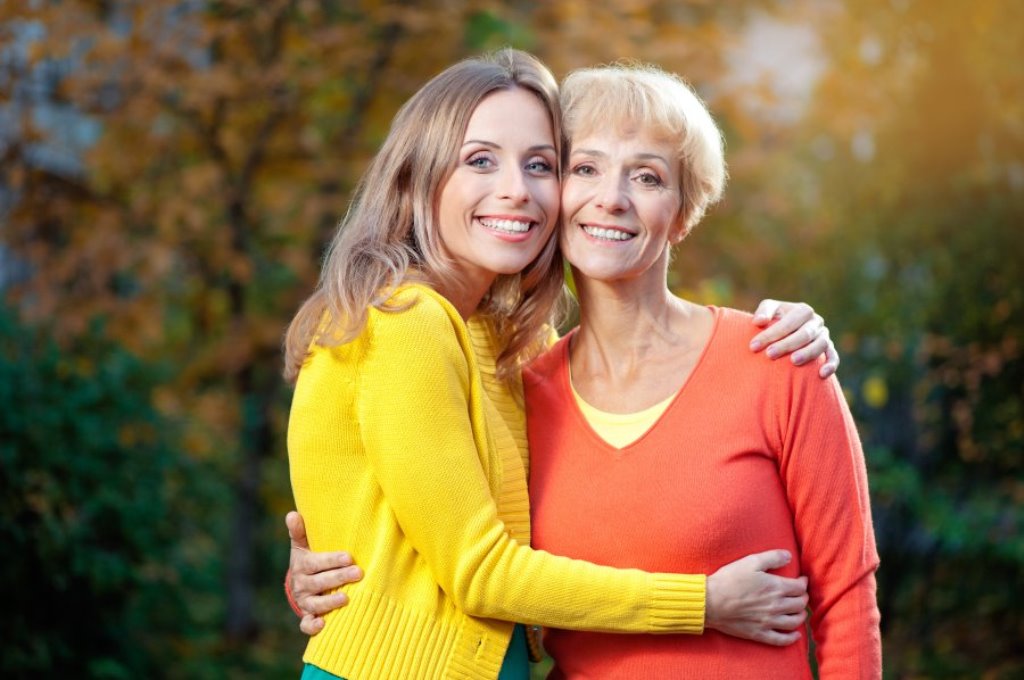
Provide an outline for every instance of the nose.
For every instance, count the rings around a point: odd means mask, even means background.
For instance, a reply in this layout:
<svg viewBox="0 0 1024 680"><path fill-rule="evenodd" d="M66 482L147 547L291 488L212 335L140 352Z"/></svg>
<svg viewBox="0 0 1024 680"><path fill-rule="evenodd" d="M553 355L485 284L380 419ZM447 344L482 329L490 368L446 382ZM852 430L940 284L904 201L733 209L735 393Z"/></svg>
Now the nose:
<svg viewBox="0 0 1024 680"><path fill-rule="evenodd" d="M499 198L508 200L517 205L521 205L530 201L530 190L523 170L517 167L507 167L501 171L498 189Z"/></svg>
<svg viewBox="0 0 1024 680"><path fill-rule="evenodd" d="M629 206L629 199L622 178L612 173L608 173L601 180L595 194L595 205L611 213L620 213L626 211Z"/></svg>

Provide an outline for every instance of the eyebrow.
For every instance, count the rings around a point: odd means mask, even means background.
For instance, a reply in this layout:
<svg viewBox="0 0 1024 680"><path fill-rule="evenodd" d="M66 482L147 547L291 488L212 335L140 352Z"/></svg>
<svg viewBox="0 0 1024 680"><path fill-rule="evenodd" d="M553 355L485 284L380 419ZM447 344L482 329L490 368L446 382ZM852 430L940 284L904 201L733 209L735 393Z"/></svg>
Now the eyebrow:
<svg viewBox="0 0 1024 680"><path fill-rule="evenodd" d="M501 149L500 145L490 141L474 139L464 140L462 147L473 144L478 144L495 149ZM528 148L529 152L534 153L542 151L549 151L554 154L556 148L550 144L541 144L539 145L534 145Z"/></svg>

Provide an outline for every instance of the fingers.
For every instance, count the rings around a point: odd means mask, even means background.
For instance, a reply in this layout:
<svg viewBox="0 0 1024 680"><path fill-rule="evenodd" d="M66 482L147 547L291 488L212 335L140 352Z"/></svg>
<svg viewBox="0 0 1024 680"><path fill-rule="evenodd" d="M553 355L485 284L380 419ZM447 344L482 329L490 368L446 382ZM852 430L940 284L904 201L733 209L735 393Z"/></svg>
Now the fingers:
<svg viewBox="0 0 1024 680"><path fill-rule="evenodd" d="M298 603L302 609L312 615L321 616L334 610L348 605L349 599L345 593L338 592L327 595L312 595L304 596Z"/></svg>
<svg viewBox="0 0 1024 680"><path fill-rule="evenodd" d="M780 352L778 347L768 355L775 358L807 344L817 336L817 332L823 325L823 319L808 305L804 303L780 303L779 310L781 314L778 321L764 329L752 339L750 344L752 351L757 351L773 343L778 342L796 333L801 340L784 352ZM815 331L812 336L811 330Z"/></svg>
<svg viewBox="0 0 1024 680"><path fill-rule="evenodd" d="M818 342L821 335L824 331L823 321L820 316L816 315L811 320L806 322L781 339L769 345L766 351L768 357L774 359L800 350L799 355L800 363L812 360L823 354L827 346L827 340ZM783 322L781 321L762 333L766 333L773 330Z"/></svg>
<svg viewBox="0 0 1024 680"><path fill-rule="evenodd" d="M310 574L295 572L292 576L292 588L293 596L299 608L306 612L321 615L348 604L348 596L342 592L332 592L345 585L362 579L363 574L359 566L350 566L345 568L331 570Z"/></svg>
<svg viewBox="0 0 1024 680"><path fill-rule="evenodd" d="M313 575L338 569L353 567L354 560L349 553L342 551L337 552L294 552L291 569L294 575ZM355 580L362 577L359 570L359 576ZM354 567L358 571L358 567Z"/></svg>
<svg viewBox="0 0 1024 680"><path fill-rule="evenodd" d="M775 646L787 646L799 640L801 636L798 631L794 631L786 633L773 630L768 630L760 632L750 638L756 641Z"/></svg>
<svg viewBox="0 0 1024 680"><path fill-rule="evenodd" d="M324 621L322 618L307 614L300 620L300 631L309 636L314 636L322 630L324 626Z"/></svg>
<svg viewBox="0 0 1024 680"><path fill-rule="evenodd" d="M829 339L827 348L825 353L826 361L819 369L819 374L821 378L826 378L836 373L840 363L840 358L833 342ZM827 334L827 327L825 330Z"/></svg>
<svg viewBox="0 0 1024 680"><path fill-rule="evenodd" d="M778 315L781 302L770 299L766 299L761 301L754 313L753 323L759 327L764 327L774 318Z"/></svg>
<svg viewBox="0 0 1024 680"><path fill-rule="evenodd" d="M778 628L785 628L781 623L782 620L789 620L789 617L795 616L799 618L801 623L806 617L806 611L808 599L808 595L802 595L798 596L782 598L779 602L777 615L781 620L773 622L773 627Z"/></svg>
<svg viewBox="0 0 1024 680"><path fill-rule="evenodd" d="M361 570L357 565L344 568L318 572L314 574L302 574L293 576L293 585L300 591L303 596L310 595L319 595L336 589L347 584L359 581L363 575Z"/></svg>
<svg viewBox="0 0 1024 680"><path fill-rule="evenodd" d="M751 561L753 570L758 571L767 571L780 568L788 564L792 558L790 553L785 550L780 549L762 552L751 555L741 559Z"/></svg>
<svg viewBox="0 0 1024 680"><path fill-rule="evenodd" d="M806 597L807 589L807 582L806 577L794 578L789 578L772 574L764 574L768 579L768 587L773 588L773 592L781 596L788 598L797 598Z"/></svg>
<svg viewBox="0 0 1024 680"><path fill-rule="evenodd" d="M309 547L304 526L304 522L300 514L294 510L286 514L285 520L291 542L292 548L297 548L309 551Z"/></svg>
<svg viewBox="0 0 1024 680"><path fill-rule="evenodd" d="M791 360L793 364L799 366L814 360L827 352L830 343L830 339L828 329L822 326L815 329L806 330L802 329L792 336L794 344L801 333L813 334L814 339L802 347L792 353ZM775 344L780 345L787 341L785 340ZM775 346L771 346L768 351L771 352Z"/></svg>

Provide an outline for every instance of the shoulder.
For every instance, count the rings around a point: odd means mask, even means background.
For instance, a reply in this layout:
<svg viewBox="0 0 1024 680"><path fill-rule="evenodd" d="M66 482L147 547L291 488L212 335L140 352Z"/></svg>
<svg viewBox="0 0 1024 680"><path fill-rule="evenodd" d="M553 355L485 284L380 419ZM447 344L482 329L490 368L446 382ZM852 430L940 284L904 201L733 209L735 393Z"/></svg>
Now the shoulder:
<svg viewBox="0 0 1024 680"><path fill-rule="evenodd" d="M716 317L716 340L727 340L731 343L740 342L747 344L758 330L753 324L753 315L744 311L728 307L716 307L711 307Z"/></svg>
<svg viewBox="0 0 1024 680"><path fill-rule="evenodd" d="M373 336L383 333L435 338L439 340L460 330L465 332L465 324L454 307L441 295L426 285L415 283L406 283L394 289L386 300L379 305L371 308L368 315L368 325Z"/></svg>
<svg viewBox="0 0 1024 680"><path fill-rule="evenodd" d="M802 366L795 366L788 355L771 360L764 351L754 352L749 347L750 340L761 330L752 324L753 316L745 311L715 306L716 325L707 358L714 367L717 374L728 377L730 383L736 386L745 385L751 388L768 389L777 405L789 402L796 393L810 397L835 390L828 380L822 380L817 370L824 361L823 357Z"/></svg>
<svg viewBox="0 0 1024 680"><path fill-rule="evenodd" d="M763 352L755 353L750 350L749 343L758 330L752 323L752 315L732 308L715 306L710 308L714 316L714 325L705 358L715 364L716 370L743 375L749 378L762 375L771 362Z"/></svg>

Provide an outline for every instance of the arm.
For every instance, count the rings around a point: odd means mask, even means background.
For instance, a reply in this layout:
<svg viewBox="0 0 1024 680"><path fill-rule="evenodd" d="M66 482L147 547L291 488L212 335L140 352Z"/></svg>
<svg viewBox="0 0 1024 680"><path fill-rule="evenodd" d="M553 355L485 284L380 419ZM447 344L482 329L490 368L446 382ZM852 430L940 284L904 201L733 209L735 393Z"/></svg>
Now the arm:
<svg viewBox="0 0 1024 680"><path fill-rule="evenodd" d="M881 678L881 649L878 611L875 596L875 572L879 563L873 532L864 458L856 428L837 381L833 378L824 382L805 376L803 371L790 371L792 382L789 394L779 394L781 448L780 471L793 515L801 552L801 571L810 578L811 627L822 680L841 678Z"/></svg>
<svg viewBox="0 0 1024 680"><path fill-rule="evenodd" d="M754 337L749 346L754 353L765 348L770 359L775 359L790 353L793 364L800 366L811 362L824 354L825 362L819 366L820 378L826 378L835 373L841 361L822 318L807 303L792 303L766 299L759 304L752 322L757 326L765 329Z"/></svg>
<svg viewBox="0 0 1024 680"><path fill-rule="evenodd" d="M484 417L479 378L474 374L464 332L438 305L420 303L399 314L371 313L371 350L364 356L356 391L361 435L368 461L404 535L429 566L439 585L463 611L475 616L576 629L628 632L699 632L703 629L705 577L649 573L634 570L617 570L534 551L510 538L498 517L490 481L485 466L495 465L486 429L479 426Z"/></svg>
<svg viewBox="0 0 1024 680"><path fill-rule="evenodd" d="M733 636L778 646L791 644L801 638L797 628L801 627L806 617L807 595L807 577L792 579L768 573L789 563L791 556L787 551L777 550L747 556L720 568L707 579L706 612L705 626ZM290 568L286 575L285 588L292 609L300 619L300 630L308 636L316 635L324 626L323 614L348 605L348 598L342 593L329 594L331 590L360 579L363 572L353 565L347 552L312 553L309 549L301 516L294 511L287 514L286 522L291 542Z"/></svg>

